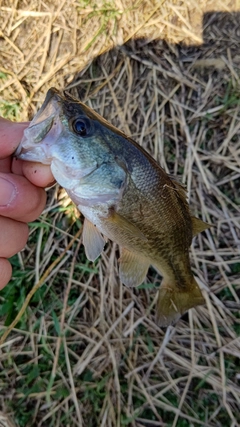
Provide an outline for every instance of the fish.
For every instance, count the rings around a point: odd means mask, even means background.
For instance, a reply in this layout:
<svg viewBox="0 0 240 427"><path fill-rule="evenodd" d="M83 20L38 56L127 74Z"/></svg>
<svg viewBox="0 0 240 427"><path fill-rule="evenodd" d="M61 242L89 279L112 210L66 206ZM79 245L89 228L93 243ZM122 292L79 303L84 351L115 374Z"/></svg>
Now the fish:
<svg viewBox="0 0 240 427"><path fill-rule="evenodd" d="M54 178L66 191L84 217L83 232L82 237L86 255L90 261L94 261L100 256L108 239L118 244L120 253L119 264L119 279L126 287L136 287L142 284L145 280L149 267L153 266L163 277L158 293L156 308L156 322L162 328L176 323L186 311L204 303L201 290L191 270L189 251L194 236L211 226L191 214L185 187L166 173L152 157L129 136L127 136L90 108L67 92L50 88L42 106L26 129L15 154L17 158L27 161L39 162L50 166Z"/></svg>

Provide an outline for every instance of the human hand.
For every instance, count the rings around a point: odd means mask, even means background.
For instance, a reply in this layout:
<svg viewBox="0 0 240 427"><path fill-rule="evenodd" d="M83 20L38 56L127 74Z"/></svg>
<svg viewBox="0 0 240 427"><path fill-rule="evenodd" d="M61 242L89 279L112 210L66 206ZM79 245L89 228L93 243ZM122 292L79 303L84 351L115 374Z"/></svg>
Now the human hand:
<svg viewBox="0 0 240 427"><path fill-rule="evenodd" d="M38 164L40 163L27 162L13 158L12 155L16 149L21 140L24 130L28 125L28 123L13 123L0 117L0 290L11 280L12 268L8 258L12 256L24 248L28 237L28 229L27 222L33 221L40 215L46 204L46 194L43 188L54 182L49 166Z"/></svg>

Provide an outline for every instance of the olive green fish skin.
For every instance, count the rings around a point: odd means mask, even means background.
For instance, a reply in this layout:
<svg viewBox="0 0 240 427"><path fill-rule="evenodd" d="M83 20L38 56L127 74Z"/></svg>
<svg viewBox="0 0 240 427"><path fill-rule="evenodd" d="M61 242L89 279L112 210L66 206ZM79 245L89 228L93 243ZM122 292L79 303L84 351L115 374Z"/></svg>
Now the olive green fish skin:
<svg viewBox="0 0 240 427"><path fill-rule="evenodd" d="M121 246L141 253L152 261L151 263L163 271L163 259L167 266L167 270L171 269L175 279L182 286L189 281L190 272L189 249L192 239L192 231L191 218L188 205L179 194L179 190L168 176L152 158L148 157L127 139L114 133L100 124L95 122L94 131L94 137L96 141L104 141L108 146L114 161L119 161L124 165L128 175L128 183L116 208L117 212L130 222L137 225L147 239L146 242L131 236L125 236L116 224L115 228L103 221L104 232Z"/></svg>
<svg viewBox="0 0 240 427"><path fill-rule="evenodd" d="M39 161L50 164L56 180L63 186L89 222L85 226L85 247L90 259L99 254L104 245L101 241L101 234L114 241L120 246L120 276L125 284L132 286L138 285L143 281L149 265L153 265L164 277L159 297L158 312L158 322L163 326L173 323L189 308L203 302L201 293L190 269L189 250L194 232L202 231L208 225L198 224L195 231L184 188L169 176L144 149L86 106L68 95L63 96L55 89L51 88L41 109L30 125L17 152L21 159ZM87 129L86 135L80 137L73 126L80 117ZM39 143L39 134L42 139Z"/></svg>
<svg viewBox="0 0 240 427"><path fill-rule="evenodd" d="M116 134L114 128L107 128L105 123L94 121L94 136L90 141L92 148L96 151L96 146L92 147L93 139L99 149L99 160L105 162L113 161L121 162L128 174L128 184L116 208L118 213L123 216L138 227L148 239L144 244L140 240L128 243L128 248L135 251L139 251L152 260L157 267L159 263L159 258L163 258L171 268L175 269L172 259L180 258L183 262L181 269L181 275L178 267L176 280L183 284L183 277L189 277L190 266L188 253L192 240L192 227L189 206L179 193L179 187L171 180L163 169L144 151L129 138L123 137L120 133ZM90 114L87 108L83 109L64 101L64 111L69 120L75 115ZM113 240L121 246L126 246L126 242L121 241L122 231L115 227ZM102 156L101 146L108 146L107 155Z"/></svg>

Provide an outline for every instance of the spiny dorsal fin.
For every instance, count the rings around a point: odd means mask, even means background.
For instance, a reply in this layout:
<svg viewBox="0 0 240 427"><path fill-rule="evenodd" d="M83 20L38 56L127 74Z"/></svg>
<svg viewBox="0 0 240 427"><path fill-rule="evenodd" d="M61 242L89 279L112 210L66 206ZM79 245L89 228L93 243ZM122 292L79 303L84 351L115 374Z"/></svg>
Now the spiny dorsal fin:
<svg viewBox="0 0 240 427"><path fill-rule="evenodd" d="M149 266L149 261L143 257L124 248L120 248L120 253L121 255L119 261L120 264L119 269L120 280L128 287L134 287L140 285L145 279Z"/></svg>
<svg viewBox="0 0 240 427"><path fill-rule="evenodd" d="M105 245L105 241L104 239L98 230L90 221L85 218L83 228L83 244L85 248L85 252L87 257L90 261L95 261L96 258L100 255L103 250Z"/></svg>
<svg viewBox="0 0 240 427"><path fill-rule="evenodd" d="M171 176L170 178L174 186L173 189L175 190L182 201L187 208L188 210L189 208L189 206L187 200L187 190L185 186L181 183L177 181L177 179Z"/></svg>
<svg viewBox="0 0 240 427"><path fill-rule="evenodd" d="M207 223L203 221L198 218L194 217L191 217L192 223L192 230L193 236L195 236L199 233L211 227L212 225Z"/></svg>
<svg viewBox="0 0 240 427"><path fill-rule="evenodd" d="M194 236L203 231L211 227L212 225L205 222L193 216L191 217L192 223L192 230L193 236ZM171 178L173 183L181 199L189 209L189 206L187 202L186 195L187 191L184 185L180 183L175 179L172 176Z"/></svg>

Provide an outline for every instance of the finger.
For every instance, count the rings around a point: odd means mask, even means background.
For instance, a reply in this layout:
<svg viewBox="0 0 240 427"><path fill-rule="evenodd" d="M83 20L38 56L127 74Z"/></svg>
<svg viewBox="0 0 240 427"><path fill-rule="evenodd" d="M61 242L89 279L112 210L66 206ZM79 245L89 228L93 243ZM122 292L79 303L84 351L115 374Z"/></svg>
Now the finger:
<svg viewBox="0 0 240 427"><path fill-rule="evenodd" d="M0 236L0 257L9 258L14 255L18 252L23 249L26 244L28 237L28 227L26 223L24 223L10 219L11 218L0 217L0 227L1 231Z"/></svg>
<svg viewBox="0 0 240 427"><path fill-rule="evenodd" d="M12 267L10 263L7 259L3 258L0 258L0 269L1 273L0 280L0 289L7 285L11 278L12 274Z"/></svg>
<svg viewBox="0 0 240 427"><path fill-rule="evenodd" d="M44 208L46 203L46 194L44 190L32 184L24 177L12 174L4 174L0 173L0 215L24 222L29 222L35 220L40 215Z"/></svg>
<svg viewBox="0 0 240 427"><path fill-rule="evenodd" d="M4 173L8 173L11 172L11 167L12 159L10 156L4 159L0 159L0 171Z"/></svg>
<svg viewBox="0 0 240 427"><path fill-rule="evenodd" d="M10 121L2 118L0 116L0 158L3 159L9 156L15 151L21 140L23 135L24 130L29 124L28 122L16 123Z"/></svg>
<svg viewBox="0 0 240 427"><path fill-rule="evenodd" d="M12 172L18 174L23 175L33 184L39 187L48 187L54 184L55 181L53 176L49 165L44 165L39 163L33 162L29 162L23 161L19 159L13 159L12 168Z"/></svg>

